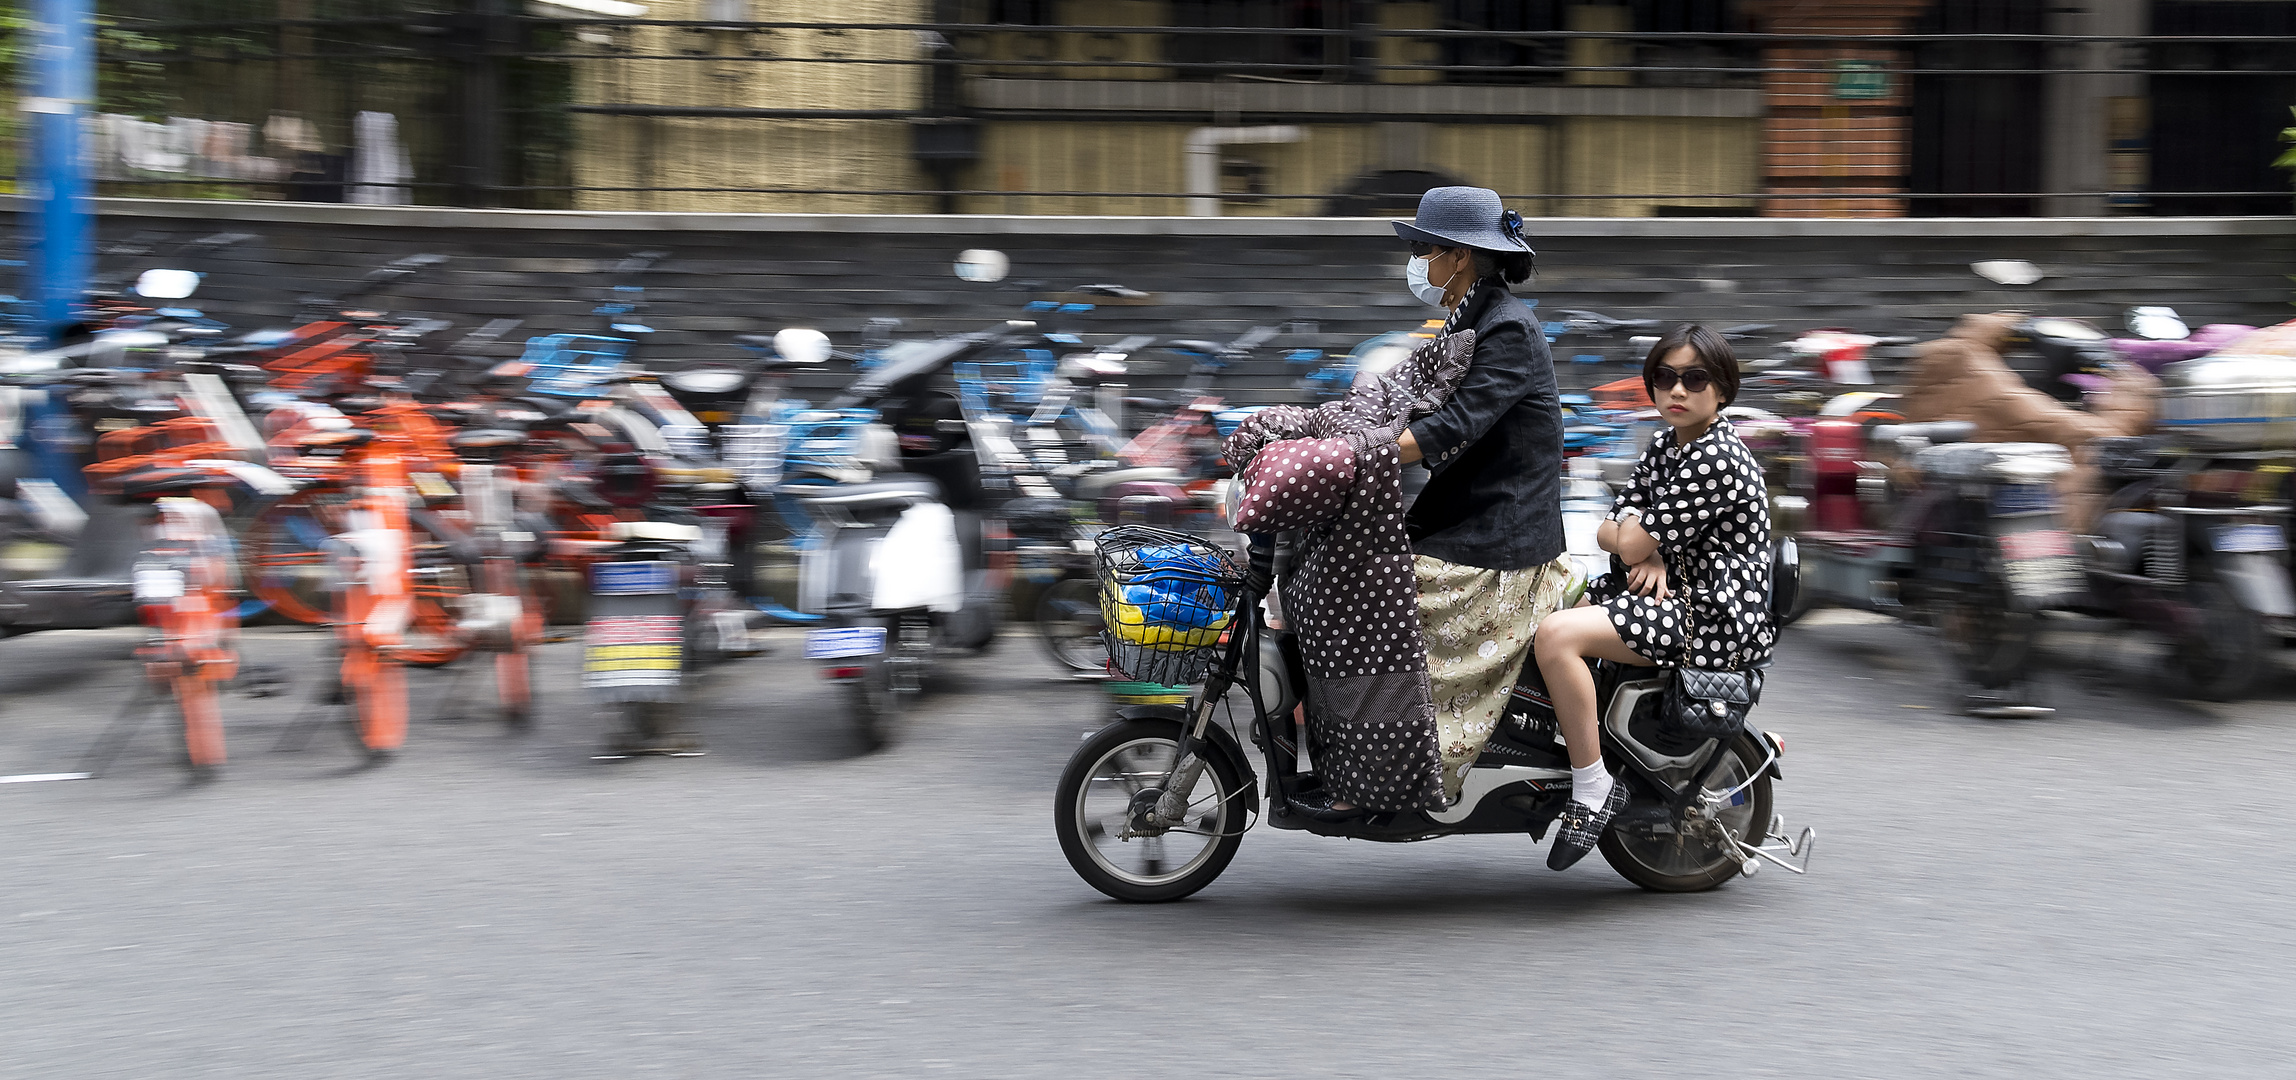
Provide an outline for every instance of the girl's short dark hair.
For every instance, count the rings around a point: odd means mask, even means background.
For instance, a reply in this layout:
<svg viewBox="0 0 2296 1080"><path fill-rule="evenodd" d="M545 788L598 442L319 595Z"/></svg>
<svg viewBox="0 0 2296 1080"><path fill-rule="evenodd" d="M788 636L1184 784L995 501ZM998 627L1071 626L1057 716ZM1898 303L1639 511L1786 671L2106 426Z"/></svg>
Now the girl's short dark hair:
<svg viewBox="0 0 2296 1080"><path fill-rule="evenodd" d="M1698 364L1706 370L1720 392L1722 405L1727 406L1734 400L1739 388L1740 375L1738 362L1730 345L1721 335L1701 324L1682 324L1674 327L1661 337L1646 357L1642 374L1645 390L1655 400L1657 396L1652 385L1653 375L1675 351L1686 346L1691 348Z"/></svg>

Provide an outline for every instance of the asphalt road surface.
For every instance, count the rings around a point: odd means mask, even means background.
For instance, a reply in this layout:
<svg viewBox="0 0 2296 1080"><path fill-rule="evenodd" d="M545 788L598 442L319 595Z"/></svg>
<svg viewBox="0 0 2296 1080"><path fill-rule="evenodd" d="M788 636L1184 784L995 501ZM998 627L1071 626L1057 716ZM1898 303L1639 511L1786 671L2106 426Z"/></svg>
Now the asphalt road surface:
<svg viewBox="0 0 2296 1080"><path fill-rule="evenodd" d="M1050 828L1052 783L1070 751L1108 712L1097 688L1061 679L1023 637L990 655L955 660L897 748L862 756L838 701L784 641L776 654L725 669L696 710L709 757L602 764L588 758L608 724L574 686L573 645L550 647L538 729L511 735L485 717L486 678L416 675L417 724L399 761L364 770L331 729L297 753L273 750L313 684L314 634L252 631L248 655L294 669L294 694L227 703L231 764L219 783L187 787L156 721L101 780L0 784L0 1077L266 1077L1253 1076L2243 1077L2291 1074L2286 1035L2296 1028L2296 865L2285 829L2296 816L2296 678L2278 670L2249 702L2211 706L2173 700L2141 635L2069 624L2051 642L2053 716L2011 721L1965 718L1927 633L1823 612L1789 632L1759 717L1787 737L1780 811L1822 834L1809 878L1773 871L1693 897L1642 894L1594 858L1556 875L1528 838L1483 837L1389 846L1255 830L1226 876L1187 903L1143 908L1102 899L1068 870ZM0 775L66 772L129 691L131 631L50 633L0 642Z"/></svg>

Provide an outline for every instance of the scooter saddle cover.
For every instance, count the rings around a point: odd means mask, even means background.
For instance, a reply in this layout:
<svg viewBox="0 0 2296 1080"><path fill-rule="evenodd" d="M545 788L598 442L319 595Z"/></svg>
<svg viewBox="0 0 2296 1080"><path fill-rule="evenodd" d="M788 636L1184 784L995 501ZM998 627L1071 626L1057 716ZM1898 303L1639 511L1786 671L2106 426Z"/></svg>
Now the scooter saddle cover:
<svg viewBox="0 0 2296 1080"><path fill-rule="evenodd" d="M1383 377L1314 410L1285 406L1261 410L1243 423L1223 446L1242 486L1235 503L1235 527L1247 533L1293 532L1293 561L1280 586L1284 612L1299 642L1306 671L1308 711L1317 737L1317 771L1333 796L1377 811L1438 810L1445 806L1436 728L1401 491L1401 461L1395 440L1408 424L1442 406L1469 365L1475 334L1463 330L1429 341Z"/></svg>

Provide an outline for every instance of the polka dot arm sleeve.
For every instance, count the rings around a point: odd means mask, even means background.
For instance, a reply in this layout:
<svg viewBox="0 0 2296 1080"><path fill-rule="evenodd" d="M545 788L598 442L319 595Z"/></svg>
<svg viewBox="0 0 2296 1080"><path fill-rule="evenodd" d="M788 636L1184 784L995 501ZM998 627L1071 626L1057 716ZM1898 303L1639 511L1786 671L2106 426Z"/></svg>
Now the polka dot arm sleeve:
<svg viewBox="0 0 2296 1080"><path fill-rule="evenodd" d="M1294 439L1264 446L1238 481L1243 487L1235 503L1234 528L1243 533L1269 533L1307 527L1335 517L1345 506L1355 483L1355 457L1345 439Z"/></svg>
<svg viewBox="0 0 2296 1080"><path fill-rule="evenodd" d="M1651 484L1655 460L1660 451L1659 441L1654 439L1637 462L1627 481L1615 498L1608 517L1614 521L1624 520L1626 510L1644 511L1651 505ZM1663 431L1658 439L1665 438Z"/></svg>
<svg viewBox="0 0 2296 1080"><path fill-rule="evenodd" d="M1665 481L1652 483L1650 503L1643 507L1642 525L1668 552L1696 545L1716 521L1746 514L1753 499L1733 453L1736 443L1702 438L1688 448Z"/></svg>

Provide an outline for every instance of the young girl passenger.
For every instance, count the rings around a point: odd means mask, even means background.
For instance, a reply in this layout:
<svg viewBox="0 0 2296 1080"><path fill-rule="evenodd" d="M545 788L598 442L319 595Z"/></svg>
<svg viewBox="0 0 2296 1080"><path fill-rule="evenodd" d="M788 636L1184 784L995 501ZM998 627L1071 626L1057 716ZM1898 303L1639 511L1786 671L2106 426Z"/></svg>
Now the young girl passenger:
<svg viewBox="0 0 2296 1080"><path fill-rule="evenodd" d="M1739 382L1737 362L1724 338L1693 323L1675 328L1660 340L1644 361L1643 382L1667 428L1652 440L1597 535L1598 544L1613 555L1612 571L1591 585L1584 605L1551 614L1539 624L1533 648L1568 748L1573 773L1572 794L1547 863L1563 870L1591 851L1626 798L1602 763L1590 656L1636 665L1739 669L1768 657L1776 635L1768 611L1770 563L1767 493L1761 468L1720 412L1734 398Z"/></svg>

